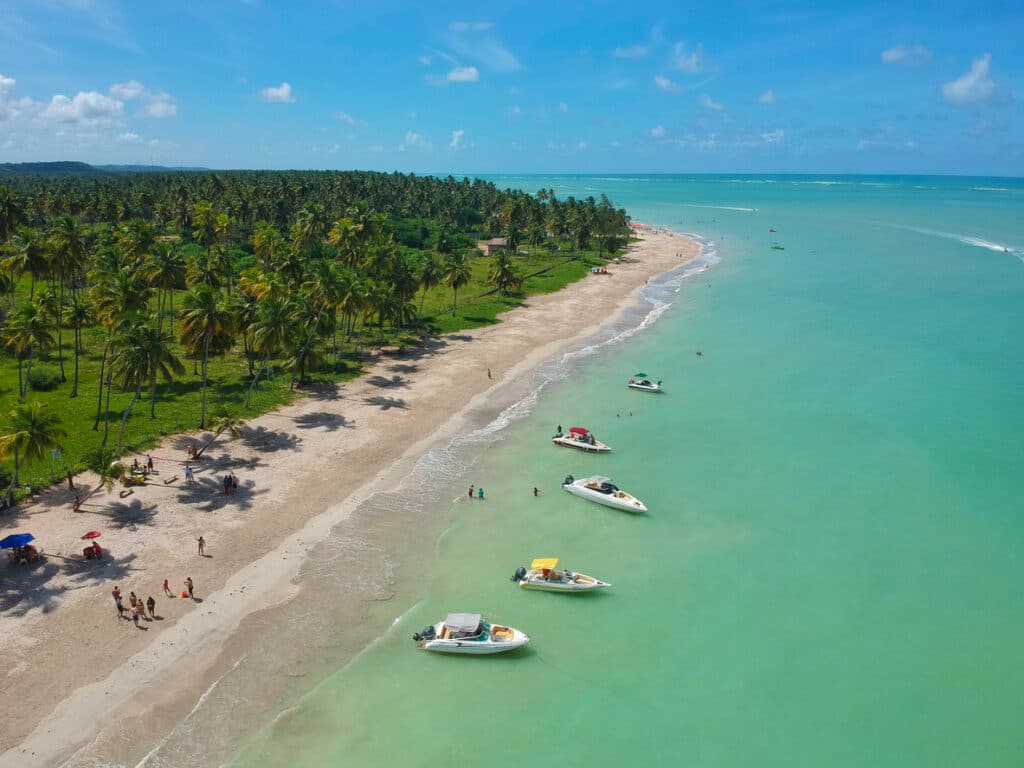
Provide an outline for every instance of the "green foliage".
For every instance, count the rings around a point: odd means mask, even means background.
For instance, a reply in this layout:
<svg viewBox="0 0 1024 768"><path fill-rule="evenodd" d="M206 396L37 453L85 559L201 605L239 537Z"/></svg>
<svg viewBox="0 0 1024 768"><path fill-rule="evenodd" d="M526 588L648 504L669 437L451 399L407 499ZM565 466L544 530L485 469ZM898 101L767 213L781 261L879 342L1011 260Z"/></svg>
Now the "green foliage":
<svg viewBox="0 0 1024 768"><path fill-rule="evenodd" d="M28 377L29 381L29 387L32 391L39 392L47 392L56 389L61 383L61 377L59 371L54 368L35 366Z"/></svg>

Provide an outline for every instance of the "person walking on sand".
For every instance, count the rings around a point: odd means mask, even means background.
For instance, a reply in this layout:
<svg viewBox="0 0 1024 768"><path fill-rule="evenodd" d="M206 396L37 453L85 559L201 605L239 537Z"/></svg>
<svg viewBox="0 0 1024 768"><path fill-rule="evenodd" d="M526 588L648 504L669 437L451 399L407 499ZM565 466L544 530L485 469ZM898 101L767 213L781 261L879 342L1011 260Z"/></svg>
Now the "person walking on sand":
<svg viewBox="0 0 1024 768"><path fill-rule="evenodd" d="M191 577L187 577L185 581L185 585L187 589L189 599L194 599L193 590L194 586Z"/></svg>
<svg viewBox="0 0 1024 768"><path fill-rule="evenodd" d="M129 596L129 605L133 608L139 603L138 599L134 592L132 591Z"/></svg>
<svg viewBox="0 0 1024 768"><path fill-rule="evenodd" d="M230 476L231 482L231 490L232 494L236 493L238 488L238 480L236 476L232 472Z"/></svg>
<svg viewBox="0 0 1024 768"><path fill-rule="evenodd" d="M487 370L488 379L490 380L492 379L492 375L491 370L489 367Z"/></svg>
<svg viewBox="0 0 1024 768"><path fill-rule="evenodd" d="M153 460L150 454L147 453L146 458L146 466L149 472L153 472L154 466Z"/></svg>
<svg viewBox="0 0 1024 768"><path fill-rule="evenodd" d="M470 484L468 491L468 495L471 500L473 499L474 495L474 485Z"/></svg>
<svg viewBox="0 0 1024 768"><path fill-rule="evenodd" d="M121 592L119 587L115 586L112 591L112 595L117 609L119 619L123 618L124 609Z"/></svg>
<svg viewBox="0 0 1024 768"><path fill-rule="evenodd" d="M194 473L190 465L186 464L184 471L186 481L190 484L194 484L195 480Z"/></svg>
<svg viewBox="0 0 1024 768"><path fill-rule="evenodd" d="M198 544L198 552L199 556L205 556L205 547L206 543L204 537L200 536L197 540Z"/></svg>
<svg viewBox="0 0 1024 768"><path fill-rule="evenodd" d="M169 580L165 578L163 582L163 589L165 596L174 598L174 594L171 591L169 585Z"/></svg>
<svg viewBox="0 0 1024 768"><path fill-rule="evenodd" d="M146 605L150 618L155 620L155 608L156 602L152 595L147 598Z"/></svg>

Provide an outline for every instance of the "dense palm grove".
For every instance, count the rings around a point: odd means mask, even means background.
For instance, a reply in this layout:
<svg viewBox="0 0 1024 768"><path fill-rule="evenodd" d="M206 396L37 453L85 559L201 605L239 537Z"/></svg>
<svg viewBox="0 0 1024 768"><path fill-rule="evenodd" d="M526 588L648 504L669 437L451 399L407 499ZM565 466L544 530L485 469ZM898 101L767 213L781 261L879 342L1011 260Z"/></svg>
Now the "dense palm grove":
<svg viewBox="0 0 1024 768"><path fill-rule="evenodd" d="M384 343L435 323L440 313L424 316L427 292L450 291L452 316L480 258L478 238L505 237L508 249L488 258L487 277L494 292L512 294L521 288L520 248L545 249L572 257L588 248L607 255L622 245L629 229L626 214L605 200L558 200L551 189L532 195L476 180L358 172L220 172L216 173L158 173L103 177L18 177L0 179L0 335L12 378L0 383L0 392L17 390L17 403L0 428L0 455L11 460L6 503L11 504L22 464L45 459L63 436L60 417L33 399L32 392L58 390L70 398L89 397L94 404L91 428L100 436L85 463L103 473L124 447L126 426L134 409L143 407L154 420L161 397L190 365L201 381L199 428L212 426L207 400L211 361L238 354L247 370L245 406L274 367L299 383L366 343ZM111 395L128 401L119 412L111 412ZM219 426L230 427L233 417L218 412Z"/></svg>

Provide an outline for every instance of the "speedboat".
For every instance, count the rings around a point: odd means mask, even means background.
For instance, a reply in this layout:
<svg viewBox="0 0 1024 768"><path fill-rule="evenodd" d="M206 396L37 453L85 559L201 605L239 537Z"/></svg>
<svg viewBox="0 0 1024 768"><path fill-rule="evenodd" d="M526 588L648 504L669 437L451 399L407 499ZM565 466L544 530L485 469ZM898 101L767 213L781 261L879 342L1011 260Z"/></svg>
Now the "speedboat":
<svg viewBox="0 0 1024 768"><path fill-rule="evenodd" d="M590 452L608 452L612 449L605 444L595 439L593 435L588 429L581 427L571 427L567 435L559 431L552 439L553 444L574 448Z"/></svg>
<svg viewBox="0 0 1024 768"><path fill-rule="evenodd" d="M566 570L556 570L559 561L558 558L539 558L533 560L529 569L521 566L517 569L511 580L518 583L521 588L558 592L585 592L610 587L610 584L586 575Z"/></svg>
<svg viewBox="0 0 1024 768"><path fill-rule="evenodd" d="M614 485L608 477L594 476L575 480L570 474L563 482L563 489L577 496L611 507L631 512L646 512L647 508L643 502Z"/></svg>
<svg viewBox="0 0 1024 768"><path fill-rule="evenodd" d="M529 637L518 629L489 622L477 613L450 613L445 620L429 626L412 636L420 649L437 652L473 655L488 655L513 650L529 644Z"/></svg>
<svg viewBox="0 0 1024 768"><path fill-rule="evenodd" d="M628 387L634 389L650 392L662 392L662 382L660 381L653 383L646 373L639 372L628 380Z"/></svg>

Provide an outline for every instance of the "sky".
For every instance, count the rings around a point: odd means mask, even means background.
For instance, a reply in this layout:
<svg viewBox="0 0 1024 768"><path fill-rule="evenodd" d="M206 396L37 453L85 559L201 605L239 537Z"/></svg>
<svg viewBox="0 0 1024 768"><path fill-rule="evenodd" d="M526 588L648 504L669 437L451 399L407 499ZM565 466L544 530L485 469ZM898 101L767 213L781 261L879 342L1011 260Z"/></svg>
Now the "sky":
<svg viewBox="0 0 1024 768"><path fill-rule="evenodd" d="M863 3L816 0L812 2L444 2L215 0L177 2L94 0L0 1L0 162L75 160L99 164L152 164L217 168L327 168L440 173L918 173L1024 176L1024 3L963 0Z"/></svg>

